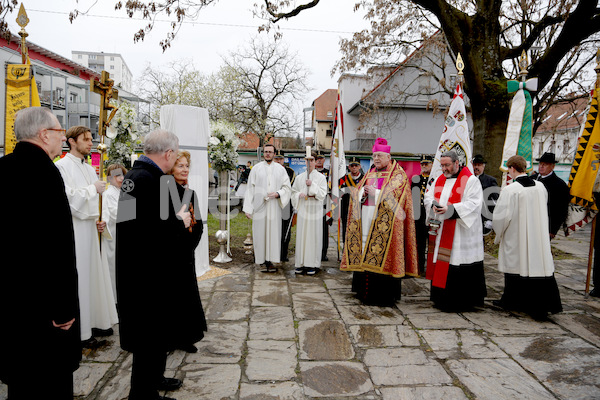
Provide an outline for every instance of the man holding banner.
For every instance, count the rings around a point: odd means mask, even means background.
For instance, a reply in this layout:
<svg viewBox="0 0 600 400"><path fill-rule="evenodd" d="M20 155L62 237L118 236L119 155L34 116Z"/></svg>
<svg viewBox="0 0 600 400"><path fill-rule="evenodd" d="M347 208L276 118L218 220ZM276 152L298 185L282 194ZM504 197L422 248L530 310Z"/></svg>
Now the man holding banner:
<svg viewBox="0 0 600 400"><path fill-rule="evenodd" d="M470 309L475 306L482 306L486 292L483 264L484 253L482 237L481 210L483 203L483 196L481 184L468 168L460 164L458 154L452 150L441 154L440 161L442 175L435 179L425 194L424 201L430 227L429 246L427 261L426 278L432 281L431 299L436 307L444 311L453 312Z"/></svg>

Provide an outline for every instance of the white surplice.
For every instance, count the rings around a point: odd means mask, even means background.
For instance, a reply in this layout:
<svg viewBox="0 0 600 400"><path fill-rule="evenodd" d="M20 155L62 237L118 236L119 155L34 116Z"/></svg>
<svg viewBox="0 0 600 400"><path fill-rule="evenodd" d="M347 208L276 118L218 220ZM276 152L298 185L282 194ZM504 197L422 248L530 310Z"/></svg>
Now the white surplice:
<svg viewBox="0 0 600 400"><path fill-rule="evenodd" d="M514 182L502 189L493 214L493 228L496 234L495 243L499 243L498 270L505 273L517 274L523 277L545 277L552 276L554 272L554 267L548 231L547 196L547 191L542 183L534 180L535 186L531 187L525 187L518 182Z"/></svg>
<svg viewBox="0 0 600 400"><path fill-rule="evenodd" d="M312 182L310 186L306 185L307 174L306 171L295 178L292 190L292 205L297 212L297 220L295 262L297 268L301 267L320 268L321 262L321 256L323 241L323 202L327 194L327 181L324 175L313 169L309 177ZM308 198L300 199L301 193L307 194Z"/></svg>
<svg viewBox="0 0 600 400"><path fill-rule="evenodd" d="M116 263L115 259L116 249L116 226L120 189L111 184L103 194L102 199L102 219L106 224L106 228L102 235L102 245L101 250L103 258L105 258L108 265L111 279L111 283L114 297L116 298L116 282L115 267Z"/></svg>
<svg viewBox="0 0 600 400"><path fill-rule="evenodd" d="M251 169L246 190L244 197L243 212L252 215L253 244L256 264L262 264L268 261L276 263L280 262L280 253L282 230L282 209L290 202L291 191L290 180L284 167L274 161L270 163L264 161L257 164ZM278 192L279 198L267 199L267 193Z"/></svg>
<svg viewBox="0 0 600 400"><path fill-rule="evenodd" d="M78 274L78 289L80 305L81 339L86 340L91 338L91 328L107 329L118 322L117 314L108 263L102 261L99 237L96 225L99 215L99 197L94 184L98 179L94 168L77 157L67 153L64 158L55 162L64 180L66 193L71 209L75 239L76 263Z"/></svg>
<svg viewBox="0 0 600 400"><path fill-rule="evenodd" d="M484 257L482 224L481 223L481 209L483 202L483 193L481 184L478 178L472 175L468 179L460 202L453 204L455 211L459 214L455 227L455 231L450 259L449 263L453 265L470 264L477 262L482 261ZM446 206L457 178L451 178L446 180L444 187L440 195L439 204ZM428 220L432 213L432 205L434 198L434 190L438 177L426 192L424 196L424 202ZM436 262L441 238L441 234L437 235L433 261ZM443 221L438 231L442 232L444 223Z"/></svg>

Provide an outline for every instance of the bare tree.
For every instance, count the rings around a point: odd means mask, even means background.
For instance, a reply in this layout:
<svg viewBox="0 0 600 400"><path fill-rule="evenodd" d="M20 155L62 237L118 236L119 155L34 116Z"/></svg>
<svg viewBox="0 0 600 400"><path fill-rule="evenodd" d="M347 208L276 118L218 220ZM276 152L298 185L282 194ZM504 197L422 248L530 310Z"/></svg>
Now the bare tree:
<svg viewBox="0 0 600 400"><path fill-rule="evenodd" d="M230 53L224 60L225 66L235 73L235 85L231 88L233 92L229 93L230 97L235 97L240 100L229 119L243 130L256 133L261 138L261 147L264 140L276 135L288 136L297 130L301 121L295 116L300 115L298 108L303 99L303 95L309 90L307 86L308 72L294 53L289 52L288 48L280 41L263 41L257 38L253 38L246 47Z"/></svg>
<svg viewBox="0 0 600 400"><path fill-rule="evenodd" d="M0 35L7 40L10 41L11 36L11 32L8 28L8 24L6 21L6 17L14 11L18 4L18 0L0 0Z"/></svg>

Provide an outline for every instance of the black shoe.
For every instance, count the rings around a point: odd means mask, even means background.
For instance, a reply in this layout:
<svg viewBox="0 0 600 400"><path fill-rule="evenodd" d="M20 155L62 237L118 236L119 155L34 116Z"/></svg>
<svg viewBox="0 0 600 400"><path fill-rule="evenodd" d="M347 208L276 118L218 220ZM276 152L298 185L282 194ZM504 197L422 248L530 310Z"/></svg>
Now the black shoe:
<svg viewBox="0 0 600 400"><path fill-rule="evenodd" d="M92 329L92 336L97 337L101 337L110 336L114 334L114 332L112 328L105 329L93 328Z"/></svg>
<svg viewBox="0 0 600 400"><path fill-rule="evenodd" d="M188 353L197 353L198 351L197 347L195 345L191 344L187 345L181 345L178 349L182 350Z"/></svg>
<svg viewBox="0 0 600 400"><path fill-rule="evenodd" d="M599 290L595 288L589 292L589 296L596 297L600 297L600 290Z"/></svg>
<svg viewBox="0 0 600 400"><path fill-rule="evenodd" d="M315 268L308 268L306 274L306 275L311 276L315 275L317 273L317 269Z"/></svg>
<svg viewBox="0 0 600 400"><path fill-rule="evenodd" d="M492 304L495 306L502 308L504 308L503 304L501 300L492 300Z"/></svg>
<svg viewBox="0 0 600 400"><path fill-rule="evenodd" d="M92 337L91 338L83 341L81 343L82 348L95 350L106 345L108 343L106 340L102 340L98 341L96 338Z"/></svg>
<svg viewBox="0 0 600 400"><path fill-rule="evenodd" d="M263 273L275 273L277 272L277 268L273 267L271 263L271 266L267 265L264 265L261 269L260 271Z"/></svg>
<svg viewBox="0 0 600 400"><path fill-rule="evenodd" d="M299 267L294 270L295 274L301 274L305 273L305 268L303 267Z"/></svg>
<svg viewBox="0 0 600 400"><path fill-rule="evenodd" d="M162 391L174 391L178 389L182 386L182 380L175 378L166 378L164 376L162 380L157 387L157 390Z"/></svg>

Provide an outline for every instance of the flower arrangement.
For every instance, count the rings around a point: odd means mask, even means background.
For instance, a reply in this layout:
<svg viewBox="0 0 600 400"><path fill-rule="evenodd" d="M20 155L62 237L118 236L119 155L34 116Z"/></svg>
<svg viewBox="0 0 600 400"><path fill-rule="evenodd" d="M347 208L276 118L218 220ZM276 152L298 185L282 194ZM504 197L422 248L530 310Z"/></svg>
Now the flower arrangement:
<svg viewBox="0 0 600 400"><path fill-rule="evenodd" d="M136 110L130 103L123 101L120 105L107 130L106 135L111 141L107 153L108 158L105 162L105 166L115 163L119 163L123 165L127 168L131 168L131 156L134 151L136 144L140 143L136 122Z"/></svg>
<svg viewBox="0 0 600 400"><path fill-rule="evenodd" d="M232 124L223 121L219 121L211 125L211 135L208 142L208 154L212 164L212 168L217 171L234 170L236 167L238 159L237 149L240 143L240 139L236 136L234 128Z"/></svg>

